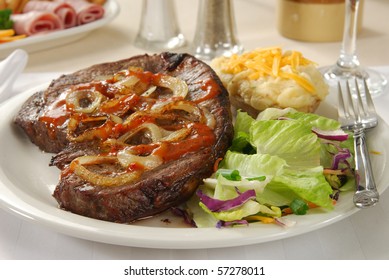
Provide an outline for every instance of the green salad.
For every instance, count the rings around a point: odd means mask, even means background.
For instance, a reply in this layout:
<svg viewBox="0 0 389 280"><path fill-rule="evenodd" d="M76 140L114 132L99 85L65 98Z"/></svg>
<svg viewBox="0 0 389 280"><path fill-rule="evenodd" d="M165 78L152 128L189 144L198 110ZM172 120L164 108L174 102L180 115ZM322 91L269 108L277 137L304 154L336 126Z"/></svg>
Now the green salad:
<svg viewBox="0 0 389 280"><path fill-rule="evenodd" d="M319 115L299 112L293 109L280 109L270 108L262 112L256 120L244 112L238 111L235 124L234 138L231 146L211 177L204 180L194 196L186 204L186 210L196 227L222 227L238 225L246 225L253 222L272 223L288 225L284 216L290 214L303 215L309 213L309 209L319 207L326 211L331 211L339 197L340 192L352 189L354 184L353 147L352 136L341 130L339 122Z"/></svg>

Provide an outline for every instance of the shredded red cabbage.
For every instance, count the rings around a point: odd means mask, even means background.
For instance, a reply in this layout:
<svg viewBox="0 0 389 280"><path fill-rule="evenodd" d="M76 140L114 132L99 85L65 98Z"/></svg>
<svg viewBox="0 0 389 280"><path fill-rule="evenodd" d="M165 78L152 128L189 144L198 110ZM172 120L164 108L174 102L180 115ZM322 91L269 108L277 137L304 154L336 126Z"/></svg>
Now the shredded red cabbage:
<svg viewBox="0 0 389 280"><path fill-rule="evenodd" d="M322 130L318 128L312 128L312 132L313 132L320 138L329 140L344 141L348 139L348 134L344 132L344 131L340 129L336 130Z"/></svg>
<svg viewBox="0 0 389 280"><path fill-rule="evenodd" d="M339 168L339 164L343 162L347 163L347 159L351 157L351 153L350 153L349 149L340 149L337 154L334 155L332 163L332 167L331 168L336 170L337 169Z"/></svg>
<svg viewBox="0 0 389 280"><path fill-rule="evenodd" d="M275 218L276 224L280 225L287 228L294 226L296 223L296 221L290 220L287 218L281 217L277 217L279 218Z"/></svg>
<svg viewBox="0 0 389 280"><path fill-rule="evenodd" d="M187 211L183 209L176 207L172 207L171 210L171 212L177 216L182 217L185 223L193 227L197 227L196 223L195 222L191 217Z"/></svg>
<svg viewBox="0 0 389 280"><path fill-rule="evenodd" d="M236 208L240 206L246 202L251 199L255 199L256 195L255 190L250 189L242 193L238 193L238 196L232 199L228 200L221 200L215 199L206 195L200 190L199 189L196 193L200 200L210 211L214 212L218 212L230 210Z"/></svg>
<svg viewBox="0 0 389 280"><path fill-rule="evenodd" d="M248 221L246 220L241 220L229 221L225 221L219 220L216 225L216 229L217 228L221 229L219 228L226 227L236 225L249 225Z"/></svg>

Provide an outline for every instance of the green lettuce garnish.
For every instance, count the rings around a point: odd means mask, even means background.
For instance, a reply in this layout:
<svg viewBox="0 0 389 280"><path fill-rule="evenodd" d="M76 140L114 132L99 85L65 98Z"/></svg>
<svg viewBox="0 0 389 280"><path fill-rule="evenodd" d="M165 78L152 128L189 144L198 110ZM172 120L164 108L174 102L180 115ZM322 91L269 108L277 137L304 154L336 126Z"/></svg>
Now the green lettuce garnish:
<svg viewBox="0 0 389 280"><path fill-rule="evenodd" d="M292 109L278 109L272 108L264 111L255 119L244 112L238 111L235 123L234 139L230 148L219 166L219 170L210 178L206 179L200 189L209 196L221 200L235 199L239 192L243 192L249 189L254 189L256 193L256 200L251 200L236 208L215 213L211 211L194 196L187 204L198 227L213 226L219 221L236 221L244 219L252 215L259 215L269 217L280 217L281 208L288 207L295 213L301 215L308 211L308 202L328 210L334 209L331 195L334 191L323 173L325 163L326 169L331 164L332 150L339 147L350 148L352 141L347 141L334 148L320 140L311 128L318 128L322 130L336 130L340 128L340 123L335 120L314 114L303 113Z"/></svg>

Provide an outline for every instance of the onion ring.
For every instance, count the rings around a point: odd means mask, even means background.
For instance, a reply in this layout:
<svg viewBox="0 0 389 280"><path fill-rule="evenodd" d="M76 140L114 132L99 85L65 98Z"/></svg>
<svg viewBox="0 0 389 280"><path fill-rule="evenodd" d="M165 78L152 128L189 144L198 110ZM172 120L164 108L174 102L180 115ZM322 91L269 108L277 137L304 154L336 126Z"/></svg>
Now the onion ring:
<svg viewBox="0 0 389 280"><path fill-rule="evenodd" d="M112 135L113 129L116 125L121 123L121 119L116 116L111 115L107 116L88 117L84 119L76 118L75 116L71 116L69 120L68 127L68 131L67 136L70 141L78 142L82 142L97 139L104 140L108 138ZM102 121L105 120L105 122L100 126L87 129L77 136L73 136L75 131L81 122L85 123L88 122L98 121Z"/></svg>
<svg viewBox="0 0 389 280"><path fill-rule="evenodd" d="M185 98L188 92L188 87L186 83L180 79L175 77L164 75L162 75L158 82L155 84L158 86L168 88L172 91L174 96L177 97Z"/></svg>
<svg viewBox="0 0 389 280"><path fill-rule="evenodd" d="M117 157L109 156L82 156L73 160L70 165L70 169L78 176L84 180L89 182L94 185L98 186L107 187L112 187L121 186L132 182L136 180L140 177L141 173L140 171L133 171L115 176L108 176L96 173L83 166L88 165L94 165L106 163L110 163L118 161Z"/></svg>
<svg viewBox="0 0 389 280"><path fill-rule="evenodd" d="M93 113L100 105L100 104L104 97L101 93L91 88L92 89L86 90L69 90L69 91L66 96L66 104L68 109L72 110L77 113L88 113L86 114ZM81 103L82 100L87 100L89 101L87 105L88 106L82 106Z"/></svg>
<svg viewBox="0 0 389 280"><path fill-rule="evenodd" d="M140 164L146 170L150 170L155 168L162 164L163 162L162 158L156 155L151 154L146 156L141 156L132 154L128 149L122 149L124 150L120 150L117 154L117 158L120 163L123 167L127 168L133 163Z"/></svg>
<svg viewBox="0 0 389 280"><path fill-rule="evenodd" d="M194 103L190 101L186 100L180 100L182 99L178 100L174 101L176 102L166 101L157 103L152 106L151 110L156 113L159 114L163 114L169 111L176 110L181 110L186 112L190 115L194 115L198 116L198 122L202 123L206 123L206 119L202 110Z"/></svg>
<svg viewBox="0 0 389 280"><path fill-rule="evenodd" d="M138 77L134 76L127 76L114 83L115 86L123 86L127 88L130 88L136 85L140 80Z"/></svg>

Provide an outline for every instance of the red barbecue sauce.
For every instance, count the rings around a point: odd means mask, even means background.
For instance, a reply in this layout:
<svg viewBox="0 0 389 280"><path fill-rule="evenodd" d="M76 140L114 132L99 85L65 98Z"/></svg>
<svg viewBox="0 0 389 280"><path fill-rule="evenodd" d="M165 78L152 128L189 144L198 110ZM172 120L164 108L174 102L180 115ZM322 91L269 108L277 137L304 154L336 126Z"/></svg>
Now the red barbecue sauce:
<svg viewBox="0 0 389 280"><path fill-rule="evenodd" d="M200 103L206 100L214 98L214 97L220 93L220 91L216 89L220 88L219 87L216 81L211 79L209 79L202 82L201 89L206 92L206 94L200 98L199 98L193 101L196 103Z"/></svg>
<svg viewBox="0 0 389 280"><path fill-rule="evenodd" d="M211 146L215 141L215 137L212 129L203 124L195 123L191 125L192 127L192 131L191 135L182 141L176 142L165 142L161 143L160 147L155 150L153 154L160 156L164 162L175 160L179 158L183 155L189 153L197 151L203 148Z"/></svg>
<svg viewBox="0 0 389 280"><path fill-rule="evenodd" d="M210 147L215 141L215 136L212 129L205 124L197 123L191 123L186 126L191 129L191 134L182 141L172 142L162 142L147 144L136 145L131 147L135 154L142 155L154 154L162 158L163 162L176 160L186 154L194 152L206 147ZM114 85L115 81L111 78L104 81L95 81L74 86L69 90L91 90L98 91L109 99L100 106L99 111L103 114L112 114L116 115L127 111L137 111L142 109L149 108L155 103L154 99L142 97L134 93L128 92L124 94L120 95L120 88ZM46 124L50 131L50 137L56 137L55 129L63 125L72 116L74 119L73 108L66 105L66 95L70 92L65 90L57 99L44 113L39 119ZM109 134L101 134L102 140L109 138L118 138L126 132L141 125L143 123L148 122L155 123L155 118L146 114L138 117L131 121L130 124L117 123L108 125L112 126ZM123 71L118 74L125 75L134 75L143 83L149 85L156 85L163 75L159 74L154 74L150 72ZM215 97L219 92L214 88L218 88L216 83L212 80L205 80L201 86L201 88L206 94L193 102L198 103ZM139 170L143 167L135 162L128 167L129 171ZM116 148L112 146L110 154L117 154ZM83 114L79 114L79 121L82 121ZM108 121L100 127L107 126ZM66 169L65 173L72 170Z"/></svg>

